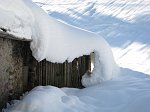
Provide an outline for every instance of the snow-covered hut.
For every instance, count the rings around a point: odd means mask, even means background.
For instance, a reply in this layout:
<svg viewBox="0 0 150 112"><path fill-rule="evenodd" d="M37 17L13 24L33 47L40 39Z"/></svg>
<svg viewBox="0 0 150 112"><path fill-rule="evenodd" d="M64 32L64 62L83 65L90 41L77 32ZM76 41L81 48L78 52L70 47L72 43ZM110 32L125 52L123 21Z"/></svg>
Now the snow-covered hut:
<svg viewBox="0 0 150 112"><path fill-rule="evenodd" d="M29 0L11 0L0 0L0 24L1 32L0 43L1 43L0 47L1 53L0 57L2 62L0 69L0 80L3 80L0 84L3 89L0 93L0 100L5 102L2 102L1 105L5 103L10 96L13 98L16 94L20 94L25 90L30 87L30 89L38 85L45 85L49 84L59 86L59 87L66 86L77 87L81 87L81 83L85 87L100 83L103 81L111 79L118 74L119 70L114 60L113 55L109 46L107 42L101 37L95 34L66 24L56 20L50 17L41 9ZM90 59L89 55L94 51L94 67L91 72L87 72L90 68ZM14 40L17 36L18 41ZM3 57L5 53L7 56ZM6 86L9 88L5 90ZM10 88L17 88L15 89L8 89ZM3 65L7 62L6 66ZM30 48L28 47L30 43ZM2 99L7 99L5 100L1 100ZM14 83L14 85L10 83Z"/></svg>
<svg viewBox="0 0 150 112"><path fill-rule="evenodd" d="M45 59L39 62L33 57L30 49L30 45L31 39L23 38L18 37L8 32L7 29L1 28L0 29L0 81L1 90L0 93L0 106L3 107L3 105L7 103L6 102L19 97L22 93L35 87L39 85L51 85L59 87L75 87L80 88L82 87L81 80L82 76L84 75L86 71L90 70L90 56L86 55L78 58L76 58L71 62L66 61L63 63L53 63L45 60Z"/></svg>
<svg viewBox="0 0 150 112"><path fill-rule="evenodd" d="M18 37L8 32L7 29L1 28L0 29L0 84L1 88L0 95L0 107L4 107L2 106L7 103L6 102L17 98L24 92L28 90L30 90L34 87L40 85L51 85L59 87L75 87L80 88L82 87L81 80L82 76L84 75L86 71L90 70L90 56L86 55L75 59L71 62L66 61L63 63L54 63L43 60L39 62L33 57L30 49L30 45L31 39L23 38Z"/></svg>

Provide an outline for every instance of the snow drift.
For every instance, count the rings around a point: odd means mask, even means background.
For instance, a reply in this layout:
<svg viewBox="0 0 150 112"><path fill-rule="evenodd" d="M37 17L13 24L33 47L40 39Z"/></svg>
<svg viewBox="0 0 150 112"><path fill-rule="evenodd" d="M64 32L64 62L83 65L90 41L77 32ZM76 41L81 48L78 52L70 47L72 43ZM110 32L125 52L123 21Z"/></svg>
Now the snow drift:
<svg viewBox="0 0 150 112"><path fill-rule="evenodd" d="M45 59L48 61L54 62L61 63L65 62L67 59L70 63L74 59L83 55L86 55L92 53L90 52L95 52L95 66L93 71L92 72L91 76L85 74L82 81L84 86L87 86L92 85L112 78L117 74L119 70L114 61L112 52L107 42L101 37L93 33L65 24L50 17L40 8L29 0L13 0L15 1L7 0L3 1L1 0L0 8L2 13L0 21L0 27L7 29L8 32L18 36L21 37L28 38L32 38L31 47L32 52L34 57L39 61Z"/></svg>
<svg viewBox="0 0 150 112"><path fill-rule="evenodd" d="M150 77L147 75L133 71L125 69L121 69L122 73L118 78L112 80L106 81L99 85L94 86L82 89L68 88L60 88L49 86L40 86L35 88L30 92L26 94L25 95L22 100L16 101L14 101L12 105L8 106L9 107L3 111L6 112L149 112L150 110L149 103L150 105Z"/></svg>

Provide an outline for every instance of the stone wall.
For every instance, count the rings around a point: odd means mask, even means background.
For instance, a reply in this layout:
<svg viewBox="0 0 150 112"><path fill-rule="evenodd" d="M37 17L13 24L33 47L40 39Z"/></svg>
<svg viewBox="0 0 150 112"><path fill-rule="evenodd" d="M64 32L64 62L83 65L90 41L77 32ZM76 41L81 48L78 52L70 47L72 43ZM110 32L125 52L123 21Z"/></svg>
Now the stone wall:
<svg viewBox="0 0 150 112"><path fill-rule="evenodd" d="M25 42L17 40L8 39L1 36L0 37L0 109L5 106L6 103L11 100L14 99L18 98L23 92L25 86L26 86L24 79L27 79L25 74L23 73L27 72L23 69L25 68L27 70L26 66L24 64L26 60L24 52L26 49L27 42Z"/></svg>

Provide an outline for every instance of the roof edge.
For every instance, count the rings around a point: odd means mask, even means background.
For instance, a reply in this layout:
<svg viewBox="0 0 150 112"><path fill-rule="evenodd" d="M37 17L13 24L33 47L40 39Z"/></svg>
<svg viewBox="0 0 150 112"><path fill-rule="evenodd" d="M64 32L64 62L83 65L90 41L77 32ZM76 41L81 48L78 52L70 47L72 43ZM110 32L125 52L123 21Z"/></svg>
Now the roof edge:
<svg viewBox="0 0 150 112"><path fill-rule="evenodd" d="M18 36L12 34L5 29L1 28L0 29L0 37L6 38L9 39L17 40L24 41L32 41L32 39L28 39L24 37L21 37L21 38Z"/></svg>

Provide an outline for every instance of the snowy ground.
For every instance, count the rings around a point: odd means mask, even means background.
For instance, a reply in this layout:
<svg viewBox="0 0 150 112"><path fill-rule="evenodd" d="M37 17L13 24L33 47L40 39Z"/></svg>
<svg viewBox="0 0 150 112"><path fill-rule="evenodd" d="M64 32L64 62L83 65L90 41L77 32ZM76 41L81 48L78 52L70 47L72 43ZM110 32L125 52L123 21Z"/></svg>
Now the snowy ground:
<svg viewBox="0 0 150 112"><path fill-rule="evenodd" d="M84 89L66 88L62 88L60 89L55 87L49 86L40 86L33 89L30 93L25 95L24 99L19 101L14 101L15 104L9 107L8 105L8 110L3 111L6 112L149 112L150 110L149 103L150 105L150 77L144 74L126 69L121 68L122 74L116 79L112 79L114 80L104 82L99 85L90 87Z"/></svg>
<svg viewBox="0 0 150 112"><path fill-rule="evenodd" d="M32 91L25 95L23 99L19 101L14 101L14 105L9 106L4 112L149 112L150 110L149 104L150 104L150 64L150 41L149 37L150 33L150 4L149 0L123 0L116 0L96 1L84 0L84 2L81 0L59 0L33 0L52 16L60 20L68 23L97 33L105 37L111 46L116 60L118 64L122 67L120 76L112 80L107 81L103 82L99 85L94 86L83 89L67 88L58 88L49 86L41 87L35 87Z"/></svg>

